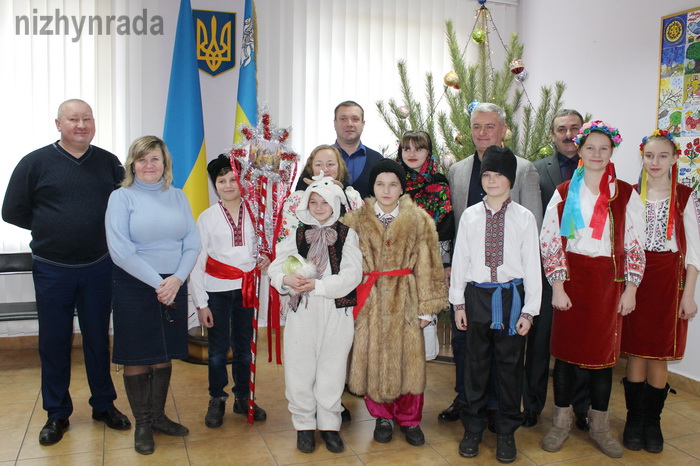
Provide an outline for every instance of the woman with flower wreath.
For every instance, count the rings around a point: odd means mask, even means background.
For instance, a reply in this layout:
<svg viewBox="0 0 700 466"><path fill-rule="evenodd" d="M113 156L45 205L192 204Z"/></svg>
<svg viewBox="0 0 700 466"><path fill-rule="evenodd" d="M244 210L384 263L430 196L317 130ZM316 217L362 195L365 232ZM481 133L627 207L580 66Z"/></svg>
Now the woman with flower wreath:
<svg viewBox="0 0 700 466"><path fill-rule="evenodd" d="M644 244L647 266L637 294L637 306L635 312L623 318L622 352L628 355L626 377L623 381L628 412L622 442L628 449L637 451L643 449L657 454L663 450L663 437L660 427L660 416L669 390L667 361L682 359L685 351L688 321L699 311L694 298L700 262L700 233L699 229L700 205L696 194L691 188L677 183L678 171L677 162L681 151L668 131L656 130L639 144L643 166L640 184L637 188L645 206L646 240Z"/></svg>
<svg viewBox="0 0 700 466"><path fill-rule="evenodd" d="M568 437L573 414L571 404L574 388L576 366L589 370L591 407L589 411L590 436L604 454L615 458L623 456L622 446L610 435L608 406L612 387L612 369L619 359L622 316L634 311L636 291L644 273L645 259L643 248L645 233L643 218L644 207L638 194L631 185L615 178L614 166L610 161L613 151L622 141L619 131L608 123L599 120L584 124L575 140L583 165L577 168L571 180L558 186L546 209L540 240L545 273L553 289L552 305L554 310L551 339L551 352L555 359L553 382L554 393L553 426L542 441L542 449L551 452L559 451Z"/></svg>

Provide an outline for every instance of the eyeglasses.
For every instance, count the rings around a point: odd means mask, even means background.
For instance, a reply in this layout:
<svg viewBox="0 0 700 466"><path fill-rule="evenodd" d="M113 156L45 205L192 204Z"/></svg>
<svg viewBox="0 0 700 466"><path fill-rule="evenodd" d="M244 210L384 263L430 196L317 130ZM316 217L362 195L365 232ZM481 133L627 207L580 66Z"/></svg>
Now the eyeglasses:
<svg viewBox="0 0 700 466"><path fill-rule="evenodd" d="M174 301L167 305L163 304L165 303L160 303L162 309L167 322L172 323L184 321L188 320L194 316L194 313L193 313L186 317L174 319L171 318L170 313L171 311L175 311L177 308L177 303Z"/></svg>

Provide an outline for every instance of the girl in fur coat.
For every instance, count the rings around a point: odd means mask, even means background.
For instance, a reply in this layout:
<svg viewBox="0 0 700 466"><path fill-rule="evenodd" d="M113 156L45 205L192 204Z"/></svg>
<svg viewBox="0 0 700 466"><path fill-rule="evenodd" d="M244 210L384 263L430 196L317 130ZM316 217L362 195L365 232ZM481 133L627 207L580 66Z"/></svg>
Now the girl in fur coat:
<svg viewBox="0 0 700 466"><path fill-rule="evenodd" d="M343 222L358 233L366 282L357 289L358 310L348 384L351 392L364 396L369 413L377 419L373 439L384 444L392 439L394 420L398 423L409 444L417 446L426 442L420 427L425 385L425 353L422 329L439 312L448 305L442 261L438 253L438 239L434 221L426 212L415 204L408 195L402 195L406 187L406 173L398 163L387 159L376 164L369 175L375 198L366 199L366 205L345 215Z"/></svg>

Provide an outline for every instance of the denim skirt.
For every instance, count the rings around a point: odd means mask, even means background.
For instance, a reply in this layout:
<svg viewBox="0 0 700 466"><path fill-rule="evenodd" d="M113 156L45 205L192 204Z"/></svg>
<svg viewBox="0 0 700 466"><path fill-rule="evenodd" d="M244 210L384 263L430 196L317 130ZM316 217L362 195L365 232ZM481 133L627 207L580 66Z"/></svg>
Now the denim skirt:
<svg viewBox="0 0 700 466"><path fill-rule="evenodd" d="M188 302L186 281L182 284L175 299L176 309L167 308L158 301L155 289L132 276L115 265L113 273L113 296L112 301L114 334L113 363L125 365L145 365L162 363L174 359L183 359L188 357L187 330ZM169 275L161 275L165 278Z"/></svg>

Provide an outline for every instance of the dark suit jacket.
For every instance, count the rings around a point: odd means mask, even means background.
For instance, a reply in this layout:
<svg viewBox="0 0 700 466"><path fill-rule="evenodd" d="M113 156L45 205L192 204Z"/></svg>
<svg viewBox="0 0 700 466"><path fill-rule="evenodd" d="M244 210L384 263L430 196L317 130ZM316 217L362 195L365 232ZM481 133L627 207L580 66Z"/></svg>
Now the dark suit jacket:
<svg viewBox="0 0 700 466"><path fill-rule="evenodd" d="M369 185L369 175L373 166L384 158L381 154L376 151L365 146L366 150L366 161L363 170L360 175L351 186L357 191L358 191L363 199L372 196L371 188Z"/></svg>
<svg viewBox="0 0 700 466"><path fill-rule="evenodd" d="M557 186L563 182L558 158L556 152L551 156L541 159L534 162L535 167L539 175L541 196L543 209L546 211L547 206L555 191Z"/></svg>

